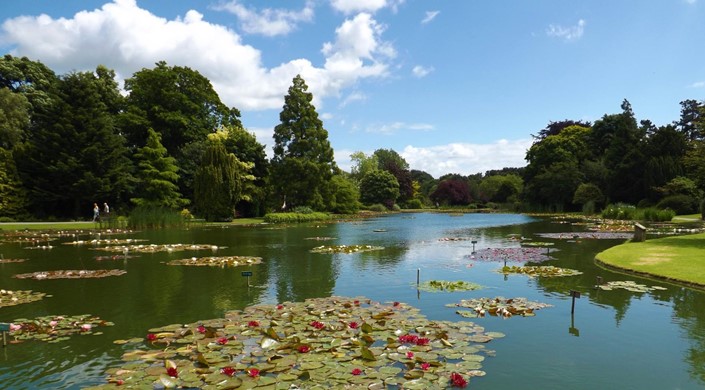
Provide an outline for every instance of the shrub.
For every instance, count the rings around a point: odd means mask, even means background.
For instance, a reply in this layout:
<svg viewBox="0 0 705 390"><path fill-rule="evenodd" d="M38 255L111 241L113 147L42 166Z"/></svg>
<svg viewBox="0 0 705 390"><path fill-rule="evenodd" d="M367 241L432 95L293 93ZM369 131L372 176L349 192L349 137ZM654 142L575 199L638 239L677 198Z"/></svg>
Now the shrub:
<svg viewBox="0 0 705 390"><path fill-rule="evenodd" d="M136 229L155 228L182 227L184 224L184 219L181 213L169 208L161 206L150 206L145 205L134 208L129 216L128 227Z"/></svg>
<svg viewBox="0 0 705 390"><path fill-rule="evenodd" d="M649 207L651 208L638 209L637 215L637 219L642 220L654 222L666 222L671 221L676 214L674 210L668 209L660 209L653 207Z"/></svg>
<svg viewBox="0 0 705 390"><path fill-rule="evenodd" d="M658 209L664 209L669 208L673 210L678 214L692 214L697 212L697 200L690 195L674 195L668 196L659 201L657 205Z"/></svg>
<svg viewBox="0 0 705 390"><path fill-rule="evenodd" d="M369 211L378 212L386 212L387 210L386 206L378 203L377 204L373 204L367 207L367 208Z"/></svg>
<svg viewBox="0 0 705 390"><path fill-rule="evenodd" d="M612 219L627 220L634 219L636 208L632 205L621 203L611 204L606 207L602 211L601 215L603 218Z"/></svg>
<svg viewBox="0 0 705 390"><path fill-rule="evenodd" d="M268 223L296 223L307 222L320 221L330 219L330 216L326 213L321 212L299 213L289 212L291 213L269 213L264 216L264 221Z"/></svg>
<svg viewBox="0 0 705 390"><path fill-rule="evenodd" d="M424 207L422 202L418 199L410 199L406 204L406 208L409 209L423 209Z"/></svg>
<svg viewBox="0 0 705 390"><path fill-rule="evenodd" d="M702 199L700 207L701 215L701 219L705 220L705 198Z"/></svg>
<svg viewBox="0 0 705 390"><path fill-rule="evenodd" d="M3 216L1 217L0 218L0 223L10 223L17 222L12 218L7 216Z"/></svg>
<svg viewBox="0 0 705 390"><path fill-rule="evenodd" d="M596 207L595 206L595 202L591 200L583 204L582 209L583 214L587 216L594 215Z"/></svg>
<svg viewBox="0 0 705 390"><path fill-rule="evenodd" d="M297 206L291 210L292 213L305 214L310 214L314 213L314 210L307 206Z"/></svg>

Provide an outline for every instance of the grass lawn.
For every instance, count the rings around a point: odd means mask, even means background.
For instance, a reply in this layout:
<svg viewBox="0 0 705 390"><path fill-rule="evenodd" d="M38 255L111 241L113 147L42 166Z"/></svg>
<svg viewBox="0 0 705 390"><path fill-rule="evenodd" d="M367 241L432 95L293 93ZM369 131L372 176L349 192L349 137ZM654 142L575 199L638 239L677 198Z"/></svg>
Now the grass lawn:
<svg viewBox="0 0 705 390"><path fill-rule="evenodd" d="M675 281L682 282L700 287L705 289L705 233L699 234L652 239L642 242L630 242L607 249L596 256L597 261L607 266Z"/></svg>

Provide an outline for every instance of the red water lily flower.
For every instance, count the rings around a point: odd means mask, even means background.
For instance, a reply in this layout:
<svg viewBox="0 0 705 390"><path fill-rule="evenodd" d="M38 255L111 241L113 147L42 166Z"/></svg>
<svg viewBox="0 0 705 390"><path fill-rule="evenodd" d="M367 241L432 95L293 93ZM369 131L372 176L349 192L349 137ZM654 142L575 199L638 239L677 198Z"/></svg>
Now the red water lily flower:
<svg viewBox="0 0 705 390"><path fill-rule="evenodd" d="M206 333L207 330L206 330L205 326L201 325L200 324L197 328L197 331L202 334Z"/></svg>
<svg viewBox="0 0 705 390"><path fill-rule="evenodd" d="M277 304L277 309L280 310L281 310L285 307L281 304L279 304L278 306Z"/></svg>
<svg viewBox="0 0 705 390"><path fill-rule="evenodd" d="M146 339L150 341L153 341L157 339L157 336L153 333L149 333L148 335L147 333Z"/></svg>
<svg viewBox="0 0 705 390"><path fill-rule="evenodd" d="M427 345L428 345L430 341L428 338L419 338L415 341L416 345L422 346Z"/></svg>
<svg viewBox="0 0 705 390"><path fill-rule="evenodd" d="M119 379L115 382L117 386L120 386L124 384L124 380L120 379Z"/></svg>
<svg viewBox="0 0 705 390"><path fill-rule="evenodd" d="M406 357L409 359L412 359L414 357L414 353L409 351L409 352L406 353Z"/></svg>
<svg viewBox="0 0 705 390"><path fill-rule="evenodd" d="M422 363L421 366L422 370L426 371L427 370L430 368L430 363L426 362Z"/></svg>
<svg viewBox="0 0 705 390"><path fill-rule="evenodd" d="M360 301L358 300L354 300L354 305L358 306L360 305Z"/></svg>
<svg viewBox="0 0 705 390"><path fill-rule="evenodd" d="M393 306L396 307L398 307L400 304L400 302L396 301L394 303L393 301Z"/></svg>
<svg viewBox="0 0 705 390"><path fill-rule="evenodd" d="M362 374L362 370L358 368L354 368L351 372L352 375L358 375Z"/></svg>
<svg viewBox="0 0 705 390"><path fill-rule="evenodd" d="M414 335L407 334L399 336L398 340L402 343L410 343L414 344L417 343L418 339L419 339L418 336Z"/></svg>
<svg viewBox="0 0 705 390"><path fill-rule="evenodd" d="M359 324L357 322L353 321L349 323L349 328L353 329L357 329L359 326Z"/></svg>
<svg viewBox="0 0 705 390"><path fill-rule="evenodd" d="M166 371L167 371L167 375L174 378L178 378L178 372L176 368L177 367L168 367Z"/></svg>
<svg viewBox="0 0 705 390"><path fill-rule="evenodd" d="M247 370L248 377L249 376L255 378L259 376L261 371L255 368L251 368Z"/></svg>
<svg viewBox="0 0 705 390"><path fill-rule="evenodd" d="M450 376L450 380L453 387L457 387L464 388L467 386L467 381L459 374L455 372L452 372Z"/></svg>
<svg viewBox="0 0 705 390"><path fill-rule="evenodd" d="M237 370L232 367L229 366L221 368L220 372L223 374L231 377L234 376L234 375L236 371Z"/></svg>
<svg viewBox="0 0 705 390"><path fill-rule="evenodd" d="M298 351L301 353L308 353L310 351L310 347L307 345L302 345L298 347Z"/></svg>
<svg viewBox="0 0 705 390"><path fill-rule="evenodd" d="M249 321L248 323L248 327L259 327L260 325L261 324L257 321Z"/></svg>
<svg viewBox="0 0 705 390"><path fill-rule="evenodd" d="M220 337L222 338L218 338L217 341L218 344L223 345L227 344L228 340L228 338L224 337Z"/></svg>
<svg viewBox="0 0 705 390"><path fill-rule="evenodd" d="M321 322L317 321L312 321L309 325L319 330L323 329L325 326L326 325Z"/></svg>

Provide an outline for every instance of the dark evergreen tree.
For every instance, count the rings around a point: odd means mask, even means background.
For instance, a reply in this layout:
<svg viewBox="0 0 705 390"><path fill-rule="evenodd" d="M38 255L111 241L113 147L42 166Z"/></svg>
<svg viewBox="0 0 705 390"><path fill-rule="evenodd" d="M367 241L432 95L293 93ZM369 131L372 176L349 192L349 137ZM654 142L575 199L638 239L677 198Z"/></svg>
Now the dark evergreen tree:
<svg viewBox="0 0 705 390"><path fill-rule="evenodd" d="M272 186L281 202L286 202L287 206L306 206L319 210L325 209L328 200L324 199L325 195L331 193L328 187L333 174L339 171L334 161L333 151L328 140L328 133L324 128L312 103L313 95L307 91L308 87L301 75L296 75L285 99L285 103L280 114L280 123L274 128L274 155L271 163L272 175Z"/></svg>
<svg viewBox="0 0 705 390"><path fill-rule="evenodd" d="M55 93L51 94L51 103L44 112L35 112L35 127L26 144L17 151L16 161L21 178L29 193L30 204L34 213L40 216L50 215L77 218L88 215L93 202L103 201L118 203L125 199L133 184L131 174L132 168L123 139L116 128L114 118L115 110L110 103L120 99L120 95L111 73L107 71L99 75L90 72L72 73L61 78L57 85Z"/></svg>
<svg viewBox="0 0 705 390"><path fill-rule="evenodd" d="M0 148L0 217L7 217L15 219L25 214L26 198L15 164L15 162L10 151Z"/></svg>
<svg viewBox="0 0 705 390"><path fill-rule="evenodd" d="M166 149L161 143L159 134L152 129L148 129L147 143L135 153L138 169L136 174L138 181L137 197L131 199L137 206L156 207L165 207L171 209L177 209L188 204L188 200L182 198L176 183L179 177L175 159L169 155Z"/></svg>

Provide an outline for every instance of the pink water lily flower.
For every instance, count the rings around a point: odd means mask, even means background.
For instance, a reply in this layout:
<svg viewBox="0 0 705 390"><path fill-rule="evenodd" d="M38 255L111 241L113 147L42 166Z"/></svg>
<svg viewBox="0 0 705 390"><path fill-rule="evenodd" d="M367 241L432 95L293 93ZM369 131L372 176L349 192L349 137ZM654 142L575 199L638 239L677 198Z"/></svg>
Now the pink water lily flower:
<svg viewBox="0 0 705 390"><path fill-rule="evenodd" d="M54 320L53 320L49 322L50 327L52 328L56 327L56 326L58 323L58 321Z"/></svg>
<svg viewBox="0 0 705 390"><path fill-rule="evenodd" d="M81 331L90 331L92 327L92 325L91 324L82 324L80 327Z"/></svg>
<svg viewBox="0 0 705 390"><path fill-rule="evenodd" d="M21 329L21 325L17 324L10 323L10 331L16 331Z"/></svg>

